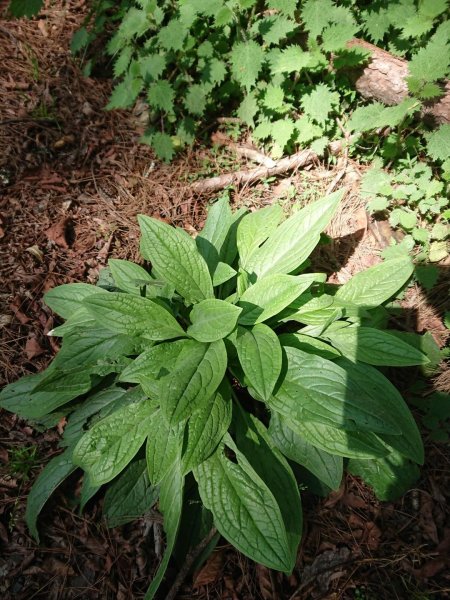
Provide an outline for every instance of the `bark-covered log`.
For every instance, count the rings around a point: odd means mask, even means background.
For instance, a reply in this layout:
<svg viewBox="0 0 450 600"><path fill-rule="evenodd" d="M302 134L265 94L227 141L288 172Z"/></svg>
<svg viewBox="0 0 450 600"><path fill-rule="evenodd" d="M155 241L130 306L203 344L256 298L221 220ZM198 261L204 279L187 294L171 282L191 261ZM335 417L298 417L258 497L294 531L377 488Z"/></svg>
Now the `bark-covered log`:
<svg viewBox="0 0 450 600"><path fill-rule="evenodd" d="M352 72L356 88L363 97L380 101L388 105L399 104L408 94L408 87L405 79L408 75L408 62L389 53L367 42L355 38L348 43L348 47L360 47L371 51L371 57L368 64L363 68ZM442 83L442 96L432 102L427 102L422 111L424 117L436 123L450 123L450 80Z"/></svg>

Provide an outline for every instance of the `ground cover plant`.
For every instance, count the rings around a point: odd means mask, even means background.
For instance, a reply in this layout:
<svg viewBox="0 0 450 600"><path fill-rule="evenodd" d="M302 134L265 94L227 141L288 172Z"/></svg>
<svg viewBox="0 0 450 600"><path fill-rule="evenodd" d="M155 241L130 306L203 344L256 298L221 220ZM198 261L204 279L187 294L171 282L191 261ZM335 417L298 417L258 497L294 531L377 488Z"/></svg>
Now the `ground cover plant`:
<svg viewBox="0 0 450 600"><path fill-rule="evenodd" d="M114 258L96 286L80 283L60 286L46 293L45 302L66 321L51 332L62 339L62 348L46 371L26 377L6 387L0 397L2 407L49 428L63 416L68 417L61 443L65 451L50 461L36 481L29 496L26 519L31 532L38 539L37 516L57 486L79 467L84 471L81 507L105 485L105 517L112 527L146 513L157 501L164 517L167 551L146 596L151 599L157 591L173 552L187 553L186 540L194 545L214 527L240 551L261 564L288 573L294 568L302 528L299 465L327 490L339 487L344 468L366 479L382 500L400 495L417 476L424 449L414 420L401 395L377 367L423 365L429 359L401 334L386 330L387 313L383 306L409 280L414 270L411 260L404 256L386 261L356 275L343 286L326 285L326 275L308 271L308 258L340 202L341 191L301 208L286 220L277 204L248 214L244 209L233 213L225 196L211 207L204 227L195 240L182 230L148 216L140 216L141 252L148 268Z"/></svg>

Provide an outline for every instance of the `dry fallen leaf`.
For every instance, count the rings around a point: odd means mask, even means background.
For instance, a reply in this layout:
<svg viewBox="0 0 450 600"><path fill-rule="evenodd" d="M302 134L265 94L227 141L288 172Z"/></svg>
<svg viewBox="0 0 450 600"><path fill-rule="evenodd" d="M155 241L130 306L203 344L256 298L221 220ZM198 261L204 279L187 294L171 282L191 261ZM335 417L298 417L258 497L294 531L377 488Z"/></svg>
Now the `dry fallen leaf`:
<svg viewBox="0 0 450 600"><path fill-rule="evenodd" d="M42 348L36 338L33 336L27 339L25 347L25 352L28 360L30 360L45 353L45 349Z"/></svg>

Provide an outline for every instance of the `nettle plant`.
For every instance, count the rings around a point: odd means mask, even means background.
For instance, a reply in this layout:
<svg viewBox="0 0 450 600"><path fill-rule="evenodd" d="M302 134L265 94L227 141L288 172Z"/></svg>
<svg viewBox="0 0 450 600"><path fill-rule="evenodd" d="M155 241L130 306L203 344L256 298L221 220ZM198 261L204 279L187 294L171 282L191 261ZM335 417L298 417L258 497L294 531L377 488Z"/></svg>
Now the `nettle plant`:
<svg viewBox="0 0 450 600"><path fill-rule="evenodd" d="M414 269L408 256L390 260L360 273L342 287L327 285L325 273L307 272L309 257L342 198L341 190L300 209L284 220L282 208L276 204L248 214L244 208L233 213L225 197L211 206L204 228L194 240L184 231L149 216L139 216L142 254L150 269L122 260L109 260L110 278L103 277L100 286L77 283L59 286L45 294L46 304L66 321L50 333L63 339L61 349L45 372L25 377L3 389L0 406L48 427L67 417L61 444L65 452L50 460L36 481L29 495L26 517L30 532L38 539L37 516L54 489L78 467L85 471L80 502L82 506L103 486L108 486L103 504L108 524L114 526L146 514L156 502L164 517L167 551L146 597L152 598L161 582L171 554L184 555L213 527L240 551L262 565L288 573L294 568L303 526L299 486L313 480L326 491L340 487L344 467L368 481L383 500L401 493L414 479L423 460L423 446L415 421L398 391L376 367L421 365L429 361L417 347L417 338L384 329L387 313L382 305L407 283Z"/></svg>

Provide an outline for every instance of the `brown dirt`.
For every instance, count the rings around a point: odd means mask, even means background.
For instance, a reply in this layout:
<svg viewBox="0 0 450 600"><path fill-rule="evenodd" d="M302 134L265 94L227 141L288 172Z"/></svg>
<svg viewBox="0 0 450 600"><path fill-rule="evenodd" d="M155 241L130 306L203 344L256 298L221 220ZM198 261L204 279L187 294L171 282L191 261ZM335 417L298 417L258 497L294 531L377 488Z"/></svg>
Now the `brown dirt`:
<svg viewBox="0 0 450 600"><path fill-rule="evenodd" d="M0 22L0 273L1 384L13 381L23 374L43 369L57 350L56 343L45 335L53 326L53 316L41 301L45 290L69 281L94 281L110 255L139 260L136 215L141 212L160 217L191 232L200 228L209 198L193 196L187 185L190 180L236 167L236 158L226 150L195 149L168 166L156 161L148 148L138 144L135 113L103 111L111 85L108 80L84 79L67 49L70 36L85 15L84 1L54 2L37 21ZM181 589L178 598L221 599L369 599L450 598L450 524L448 508L450 454L447 446L427 441L427 462L417 487L396 503L380 503L358 479L348 476L339 491L324 499L305 492L305 533L294 574L289 578L254 565L223 541L201 571ZM146 521L108 530L101 519L101 499L90 503L83 517L74 510L79 481L75 475L45 507L40 522L42 537L40 546L31 539L24 522L26 496L41 467L57 452L58 430L40 432L4 410L0 414L0 594L3 599L141 599L158 562L154 538L146 534ZM237 190L230 195L235 206L259 207L279 198L286 205L322 194L344 170L338 185L349 185L346 199L327 233L335 240L316 255L317 264L330 274L330 280L341 284L354 273L377 262L381 243L357 195L359 166L347 160L331 170L320 164L305 172L295 173L286 179ZM17 465L17 456L23 448L31 449L31 457ZM434 317L422 324L426 331L438 328Z"/></svg>

